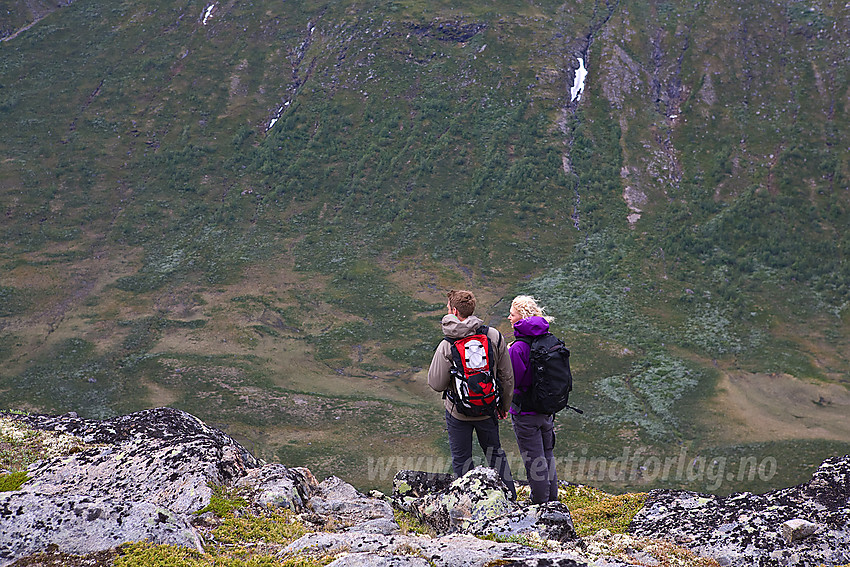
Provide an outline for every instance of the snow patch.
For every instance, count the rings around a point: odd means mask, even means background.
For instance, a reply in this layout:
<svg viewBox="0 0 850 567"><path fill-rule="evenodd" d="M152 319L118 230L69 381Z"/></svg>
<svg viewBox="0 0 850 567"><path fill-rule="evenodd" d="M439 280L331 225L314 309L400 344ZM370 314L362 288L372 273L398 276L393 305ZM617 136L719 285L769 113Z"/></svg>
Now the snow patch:
<svg viewBox="0 0 850 567"><path fill-rule="evenodd" d="M208 22L211 18L216 7L216 3L212 3L207 6L204 11L202 22L203 25L207 25Z"/></svg>
<svg viewBox="0 0 850 567"><path fill-rule="evenodd" d="M266 129L267 132L272 129L276 123L280 118L285 109L290 105L290 101L286 101L277 111L274 118L270 121Z"/></svg>
<svg viewBox="0 0 850 567"><path fill-rule="evenodd" d="M587 72L583 58L578 57L579 67L576 71L573 85L571 88L571 102L579 101L584 89Z"/></svg>

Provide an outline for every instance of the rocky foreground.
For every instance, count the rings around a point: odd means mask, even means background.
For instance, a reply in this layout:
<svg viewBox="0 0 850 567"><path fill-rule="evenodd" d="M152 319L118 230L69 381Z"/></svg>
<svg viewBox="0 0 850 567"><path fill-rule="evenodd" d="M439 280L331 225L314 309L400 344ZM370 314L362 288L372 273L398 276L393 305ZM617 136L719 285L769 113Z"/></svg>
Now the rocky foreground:
<svg viewBox="0 0 850 567"><path fill-rule="evenodd" d="M496 475L488 468L477 468L461 479L403 470L396 477L392 496L362 494L336 476L318 482L307 469L261 463L233 439L183 411L160 407L105 421L80 419L76 416L2 415L34 428L67 433L84 442L74 453L40 461L28 467L29 480L16 491L0 492L0 567L46 550L82 555L112 549L126 542L145 540L158 544L171 544L203 551L206 514L196 514L210 503L214 487L242 488L257 509L286 508L317 529L280 550L281 558L344 550L329 565L347 566L591 566L656 565L646 553L629 547L629 541L657 541L685 548L709 563L740 566L837 565L850 563L850 456L826 460L806 484L760 495L741 493L723 498L681 491L652 491L644 509L634 518L627 537L602 533L583 539L576 536L569 510L561 502L538 505L511 502ZM435 536L402 534L394 518L393 508L411 513L433 529Z"/></svg>

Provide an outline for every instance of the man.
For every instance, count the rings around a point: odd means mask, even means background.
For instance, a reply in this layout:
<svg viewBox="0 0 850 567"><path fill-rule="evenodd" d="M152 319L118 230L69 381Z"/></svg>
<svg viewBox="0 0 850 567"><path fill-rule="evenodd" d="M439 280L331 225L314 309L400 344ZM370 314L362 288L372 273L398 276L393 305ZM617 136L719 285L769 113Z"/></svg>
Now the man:
<svg viewBox="0 0 850 567"><path fill-rule="evenodd" d="M433 390L444 393L445 414L454 473L459 477L472 469L472 435L474 430L490 467L495 469L515 500L516 492L508 461L500 442L498 419L504 419L511 405L514 387L514 375L505 339L497 329L487 328L487 339L491 343L494 360L490 362L496 381L500 384L501 400L491 414L473 418L459 411L452 390L452 343L448 340L442 341L435 351L428 373L428 383ZM484 322L473 314L476 303L473 293L465 290L453 290L448 293L447 314L442 319L443 334L448 339L461 339L475 334Z"/></svg>

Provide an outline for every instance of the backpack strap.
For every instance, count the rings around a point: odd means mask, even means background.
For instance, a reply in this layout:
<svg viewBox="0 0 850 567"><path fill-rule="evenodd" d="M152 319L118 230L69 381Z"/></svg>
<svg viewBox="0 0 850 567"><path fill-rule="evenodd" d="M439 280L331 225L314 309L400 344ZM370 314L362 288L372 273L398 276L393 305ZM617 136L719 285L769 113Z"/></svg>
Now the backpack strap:
<svg viewBox="0 0 850 567"><path fill-rule="evenodd" d="M498 332L498 338L496 346L496 352L501 347L503 339L501 332ZM489 339L489 335L487 335L488 337L488 341Z"/></svg>
<svg viewBox="0 0 850 567"><path fill-rule="evenodd" d="M502 343L502 336L500 332L498 332L498 338L496 348L492 350L492 343L488 334L490 327L482 325L472 334L482 334L487 338L490 351L493 355L493 360L490 361L491 365L491 370L495 378L497 375L497 366L495 358L498 356L498 350Z"/></svg>

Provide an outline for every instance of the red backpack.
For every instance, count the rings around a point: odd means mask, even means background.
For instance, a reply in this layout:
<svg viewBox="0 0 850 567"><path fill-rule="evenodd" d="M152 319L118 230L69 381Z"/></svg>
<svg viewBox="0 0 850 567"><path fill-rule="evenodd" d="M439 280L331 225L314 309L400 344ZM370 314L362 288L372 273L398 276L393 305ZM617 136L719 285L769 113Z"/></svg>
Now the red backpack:
<svg viewBox="0 0 850 567"><path fill-rule="evenodd" d="M454 404L459 413L472 417L477 417L494 414L500 402L501 397L500 386L496 378L496 373L493 365L495 361L493 347L487 333L489 327L482 325L471 335L459 339L444 337L451 345L452 366L450 370L451 378L451 387L444 393Z"/></svg>

